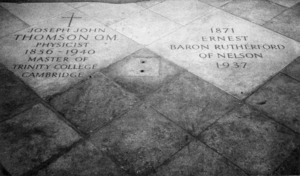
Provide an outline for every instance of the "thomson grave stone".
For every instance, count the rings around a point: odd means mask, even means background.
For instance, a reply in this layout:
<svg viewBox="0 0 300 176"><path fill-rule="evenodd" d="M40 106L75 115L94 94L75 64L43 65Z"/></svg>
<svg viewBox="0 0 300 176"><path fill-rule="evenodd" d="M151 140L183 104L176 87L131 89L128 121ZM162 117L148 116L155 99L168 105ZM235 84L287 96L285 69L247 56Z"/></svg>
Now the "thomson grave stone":
<svg viewBox="0 0 300 176"><path fill-rule="evenodd" d="M72 84L77 82L86 76L121 59L140 48L140 45L103 25L94 21L88 16L74 10L26 29L11 35L1 40L2 45L0 51L2 56L1 61L12 71L32 87L43 97L49 96L62 91Z"/></svg>

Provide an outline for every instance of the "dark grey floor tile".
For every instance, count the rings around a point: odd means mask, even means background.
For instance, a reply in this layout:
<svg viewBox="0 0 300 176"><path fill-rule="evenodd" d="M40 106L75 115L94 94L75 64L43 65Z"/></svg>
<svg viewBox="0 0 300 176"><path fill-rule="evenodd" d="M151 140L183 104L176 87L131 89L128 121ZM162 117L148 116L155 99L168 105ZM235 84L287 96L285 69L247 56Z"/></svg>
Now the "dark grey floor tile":
<svg viewBox="0 0 300 176"><path fill-rule="evenodd" d="M242 170L235 166L231 164L224 158L207 147L203 144L197 141L193 141L187 146L173 157L170 162L157 169L157 173L152 176L247 176Z"/></svg>
<svg viewBox="0 0 300 176"><path fill-rule="evenodd" d="M175 75L180 72L180 69L176 66L165 61L161 59L162 58L148 49L142 49L138 51L127 57L123 60L114 64L102 72L107 75L124 88L130 92L134 93L141 98L145 97L148 94L154 91L159 87L166 81L170 79Z"/></svg>
<svg viewBox="0 0 300 176"><path fill-rule="evenodd" d="M182 74L170 84L166 85L156 93L147 100L151 106L182 127L191 133L196 136L197 135L208 126L214 122L228 111L238 104L238 101L230 95L226 94L219 89L208 83L191 74L186 72Z"/></svg>
<svg viewBox="0 0 300 176"><path fill-rule="evenodd" d="M264 86L247 99L246 102L256 107L256 108L265 112L277 121L282 123L294 130L300 133L300 82L297 81L289 77L282 74L279 74Z"/></svg>
<svg viewBox="0 0 300 176"><path fill-rule="evenodd" d="M8 11L0 6L0 38L5 36L9 34L11 34L27 27L29 27L29 25L19 19L12 14Z"/></svg>
<svg viewBox="0 0 300 176"><path fill-rule="evenodd" d="M280 166L276 171L274 174L275 175L300 175L300 147L298 148L292 152L290 157L280 165Z"/></svg>
<svg viewBox="0 0 300 176"><path fill-rule="evenodd" d="M128 93L124 91L118 86L107 78L101 73L96 73L91 75L89 79L76 85L69 90L60 95L55 96L50 102L53 106L55 108L65 116L66 118L83 132L87 134L103 126L115 118L123 114L135 104L137 100L133 94Z"/></svg>
<svg viewBox="0 0 300 176"><path fill-rule="evenodd" d="M225 116L203 133L199 139L201 140L235 163L249 174L256 175L262 175L271 174L290 154L300 143L300 138L293 132L287 128L267 118L259 112L254 110L246 105L245 105L236 109Z"/></svg>
<svg viewBox="0 0 300 176"><path fill-rule="evenodd" d="M13 175L20 175L25 172L26 172L50 158L52 155L58 153L63 148L69 147L71 144L80 139L80 136L73 130L63 122L57 118L55 114L41 104L37 104L31 109L13 118L0 123L0 161L7 170Z"/></svg>
<svg viewBox="0 0 300 176"><path fill-rule="evenodd" d="M263 24L268 21L272 19L274 17L279 14L286 9L285 7L269 2L271 1L263 0L254 0L248 1L250 0L234 0L222 7L224 10L238 16L246 19L252 22L259 24Z"/></svg>
<svg viewBox="0 0 300 176"><path fill-rule="evenodd" d="M40 176L128 176L119 168L106 156L102 153L98 151L94 145L89 142L84 142L71 150L71 151L64 155L45 169L40 171L37 175Z"/></svg>
<svg viewBox="0 0 300 176"><path fill-rule="evenodd" d="M275 18L267 22L264 26L283 35L287 36L295 40L300 41L300 3L298 4L292 8L285 11L281 14L279 15Z"/></svg>
<svg viewBox="0 0 300 176"><path fill-rule="evenodd" d="M107 154L124 169L129 173L136 175L146 175L154 171L155 168L185 145L189 141L191 137L178 127L154 111L152 108L143 105L136 109L131 111L123 117L115 121L92 136L91 141L103 151Z"/></svg>
<svg viewBox="0 0 300 176"><path fill-rule="evenodd" d="M38 98L32 90L21 82L13 73L8 70L1 64L0 65L0 121L4 120L5 119L10 115L13 113L16 113L26 109L28 106L36 102L37 102Z"/></svg>
<svg viewBox="0 0 300 176"><path fill-rule="evenodd" d="M298 80L299 82L300 80L300 57L298 57L298 58L286 67L283 72L288 75Z"/></svg>

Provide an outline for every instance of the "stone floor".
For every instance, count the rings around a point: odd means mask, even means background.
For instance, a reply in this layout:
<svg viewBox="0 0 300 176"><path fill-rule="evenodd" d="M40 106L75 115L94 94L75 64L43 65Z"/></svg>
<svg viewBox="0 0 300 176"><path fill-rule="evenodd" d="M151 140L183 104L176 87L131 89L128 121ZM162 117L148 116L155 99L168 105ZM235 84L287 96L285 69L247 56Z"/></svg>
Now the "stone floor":
<svg viewBox="0 0 300 176"><path fill-rule="evenodd" d="M300 175L300 0L153 0L144 2L120 4L112 4L91 2L75 3L0 3L0 154L0 176L164 176L215 176L270 175Z"/></svg>

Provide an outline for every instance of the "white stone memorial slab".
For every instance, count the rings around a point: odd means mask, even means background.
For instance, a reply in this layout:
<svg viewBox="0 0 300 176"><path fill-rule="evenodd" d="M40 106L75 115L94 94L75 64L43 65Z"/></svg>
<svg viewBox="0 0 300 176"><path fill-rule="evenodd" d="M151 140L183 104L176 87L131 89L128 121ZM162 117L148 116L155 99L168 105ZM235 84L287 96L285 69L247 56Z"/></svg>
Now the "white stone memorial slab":
<svg viewBox="0 0 300 176"><path fill-rule="evenodd" d="M0 62L4 63L7 67L32 87L43 97L54 94L63 90L70 85L79 81L86 76L119 60L120 60L141 48L141 46L132 40L93 20L79 11L73 10L35 26L26 29L9 36L2 39L0 50L1 58Z"/></svg>
<svg viewBox="0 0 300 176"><path fill-rule="evenodd" d="M148 47L165 58L187 69L191 72L208 81L238 98L243 99L271 76L275 74L300 55L300 44L297 42L271 31L232 15L218 10L191 23L170 35L155 42Z"/></svg>

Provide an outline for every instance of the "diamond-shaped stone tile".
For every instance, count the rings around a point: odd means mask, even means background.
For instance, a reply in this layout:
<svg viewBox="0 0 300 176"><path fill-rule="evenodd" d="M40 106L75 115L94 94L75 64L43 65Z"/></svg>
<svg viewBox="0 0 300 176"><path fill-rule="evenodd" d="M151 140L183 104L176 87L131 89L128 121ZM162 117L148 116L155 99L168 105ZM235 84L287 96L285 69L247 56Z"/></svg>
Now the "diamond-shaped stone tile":
<svg viewBox="0 0 300 176"><path fill-rule="evenodd" d="M72 10L72 7L69 6L63 3L1 3L0 5L7 9L16 16L30 25L34 25L41 22L45 20L66 12Z"/></svg>
<svg viewBox="0 0 300 176"><path fill-rule="evenodd" d="M156 13L149 10L145 10L133 15L126 19L112 25L110 27L130 38L136 41L141 44L147 45L172 32L180 27L180 25Z"/></svg>
<svg viewBox="0 0 300 176"><path fill-rule="evenodd" d="M158 92L153 95L149 97L148 102L154 108L188 131L194 135L197 135L208 126L214 122L228 111L238 104L238 101L234 98L208 83L189 73L184 73L175 80L169 84L162 87Z"/></svg>
<svg viewBox="0 0 300 176"><path fill-rule="evenodd" d="M69 152L61 157L45 169L41 171L36 175L41 176L75 176L73 175L80 176L128 176L124 172L113 163L111 159L110 159L102 153L98 151L94 145L89 142L84 142L74 148Z"/></svg>
<svg viewBox="0 0 300 176"><path fill-rule="evenodd" d="M0 37L7 36L5 35L10 34L16 32L25 28L28 27L28 24L27 24L16 17L8 11L0 6Z"/></svg>
<svg viewBox="0 0 300 176"><path fill-rule="evenodd" d="M156 167L185 145L191 138L182 130L147 106L142 105L104 128L100 131L92 136L91 141L103 151L113 158L120 166L128 172L134 175L145 175L154 171L155 166Z"/></svg>
<svg viewBox="0 0 300 176"><path fill-rule="evenodd" d="M298 80L299 82L300 80L300 57L299 57L289 65L283 70L284 73Z"/></svg>
<svg viewBox="0 0 300 176"><path fill-rule="evenodd" d="M137 94L141 98L154 91L160 87L163 84L168 81L182 70L173 64L171 64L164 60L159 56L148 49L141 49L133 54L103 70L104 73L115 81L128 91Z"/></svg>
<svg viewBox="0 0 300 176"><path fill-rule="evenodd" d="M35 89L38 94L44 97L60 92L98 69L103 68L121 59L140 48L138 44L105 26L91 19L91 18L76 10L73 10L38 25L16 33L1 40L0 54L3 56L0 62L4 63L7 67L31 86Z"/></svg>
<svg viewBox="0 0 300 176"><path fill-rule="evenodd" d="M13 113L16 113L26 109L29 106L36 102L37 102L38 98L33 91L21 82L13 73L6 69L4 65L0 64L0 117L0 121L4 120L5 119Z"/></svg>
<svg viewBox="0 0 300 176"><path fill-rule="evenodd" d="M248 98L246 102L265 112L270 116L274 118L278 121L286 125L296 131L300 133L300 82L282 74L278 75Z"/></svg>
<svg viewBox="0 0 300 176"><path fill-rule="evenodd" d="M241 99L247 96L261 84L271 76L278 72L300 55L300 44L292 40L271 31L222 11L215 11L189 24L175 32L151 44L149 48L163 57L187 69L191 72L212 83L231 94Z"/></svg>
<svg viewBox="0 0 300 176"><path fill-rule="evenodd" d="M192 175L199 176L245 176L247 175L240 169L229 162L224 158L207 147L203 144L197 141L193 141L187 146L170 159L170 162L162 166L157 169L157 173L152 175L159 176L188 176Z"/></svg>
<svg viewBox="0 0 300 176"><path fill-rule="evenodd" d="M282 5L282 6L291 7L297 4L298 3L300 3L300 0L269 0L272 2Z"/></svg>
<svg viewBox="0 0 300 176"><path fill-rule="evenodd" d="M31 109L15 117L4 122L0 123L0 159L5 168L13 175L20 175L47 160L54 154L58 153L62 149L68 147L80 138L79 135L62 121L58 119L54 113L40 104L38 104Z"/></svg>
<svg viewBox="0 0 300 176"><path fill-rule="evenodd" d="M126 92L110 80L100 73L96 73L91 75L89 79L76 85L69 90L60 95L55 96L50 102L54 108L55 108L61 113L70 121L83 132L87 134L93 131L98 128L102 127L109 122L118 117L124 113L134 105L137 101L134 95Z"/></svg>
<svg viewBox="0 0 300 176"><path fill-rule="evenodd" d="M211 147L216 149L220 153L235 163L250 174L257 175L271 174L289 155L300 143L300 138L293 132L289 129L277 123L266 117L259 112L252 109L246 105L245 105L236 109L227 115L223 117L210 127L209 126L208 130L202 133L200 139Z"/></svg>
<svg viewBox="0 0 300 176"><path fill-rule="evenodd" d="M122 4L99 3L90 3L87 5L79 8L79 10L87 14L96 20L108 26L115 23L127 18L132 15L137 13L140 11L145 10L145 9L138 5L134 3Z"/></svg>
<svg viewBox="0 0 300 176"><path fill-rule="evenodd" d="M276 4L269 2L271 1L265 0L250 0L252 1L246 0L234 0L222 7L224 10L233 14L241 17L258 24L263 24L279 14L286 9L286 8Z"/></svg>
<svg viewBox="0 0 300 176"><path fill-rule="evenodd" d="M220 7L230 2L232 0L198 0L200 1L211 5L216 7Z"/></svg>
<svg viewBox="0 0 300 176"><path fill-rule="evenodd" d="M296 175L300 175L300 147L299 147L291 153L290 157L282 163L278 169L277 169L273 175L277 175L281 176L284 175L291 175L289 176Z"/></svg>
<svg viewBox="0 0 300 176"><path fill-rule="evenodd" d="M186 1L178 0L168 0L166 1L161 3L151 8L150 9L150 10L160 14L161 15L166 17L180 24L184 25L194 20L199 17L206 15L209 11L214 11L212 10L216 9L208 5L197 0L184 0Z"/></svg>
<svg viewBox="0 0 300 176"><path fill-rule="evenodd" d="M266 27L270 29L280 33L283 35L287 36L296 40L300 42L300 2L299 4L290 9L289 9L285 11L281 14L271 20L265 24L263 25Z"/></svg>

